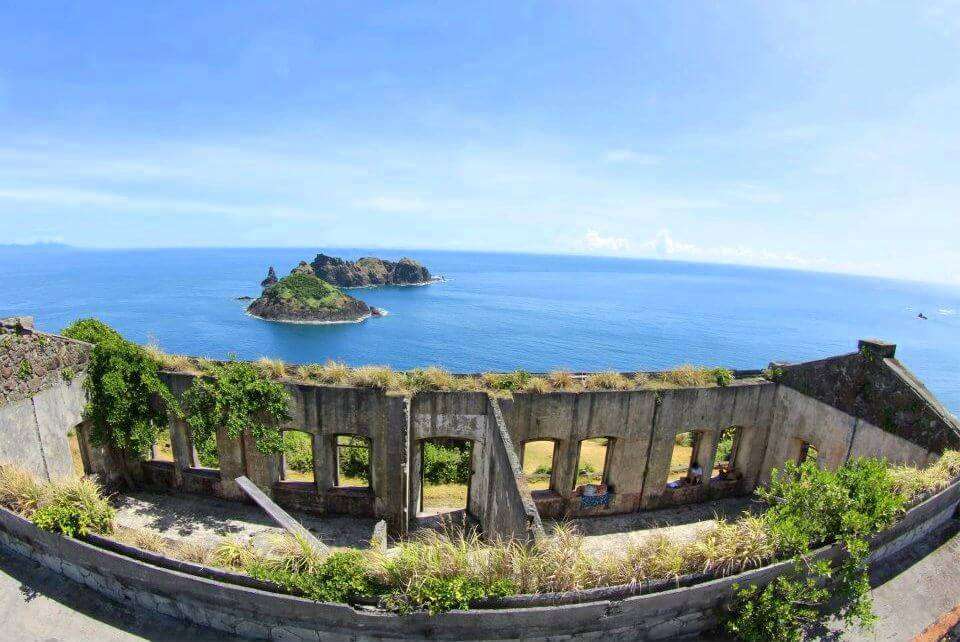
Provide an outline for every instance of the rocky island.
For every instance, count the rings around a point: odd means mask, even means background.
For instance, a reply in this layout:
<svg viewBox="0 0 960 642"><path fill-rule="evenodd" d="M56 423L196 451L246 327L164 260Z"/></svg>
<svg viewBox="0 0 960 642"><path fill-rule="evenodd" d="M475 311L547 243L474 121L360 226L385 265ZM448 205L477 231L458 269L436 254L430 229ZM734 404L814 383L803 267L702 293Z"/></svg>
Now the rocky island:
<svg viewBox="0 0 960 642"><path fill-rule="evenodd" d="M247 312L253 316L267 320L294 323L333 323L358 322L375 315L375 311L365 303L344 293L340 289L311 273L306 273L295 269L293 273L267 286L262 295L247 308Z"/></svg>
<svg viewBox="0 0 960 642"><path fill-rule="evenodd" d="M309 265L317 276L332 284L346 288L392 285L423 285L435 280L427 268L417 261L409 258L403 258L396 262L373 257L363 257L355 262L319 253Z"/></svg>
<svg viewBox="0 0 960 642"><path fill-rule="evenodd" d="M246 310L253 316L269 320L296 323L337 323L361 321L371 316L382 316L384 312L344 293L340 288L353 288L392 285L424 285L438 280L419 262L409 258L403 258L396 262L373 257L364 257L354 262L320 253L312 262L301 261L286 278L278 279L273 265L269 268L267 276L261 283L264 292Z"/></svg>

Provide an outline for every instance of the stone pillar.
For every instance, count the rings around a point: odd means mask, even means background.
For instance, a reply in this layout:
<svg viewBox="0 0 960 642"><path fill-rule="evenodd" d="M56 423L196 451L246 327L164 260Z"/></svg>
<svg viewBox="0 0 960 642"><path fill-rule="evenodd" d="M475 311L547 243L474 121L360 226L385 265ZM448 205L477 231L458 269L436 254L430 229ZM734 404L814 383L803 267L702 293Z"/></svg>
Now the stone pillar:
<svg viewBox="0 0 960 642"><path fill-rule="evenodd" d="M410 517L409 509L410 503L410 399L406 397L384 396L383 429L374 436L371 454L376 496L375 509L377 517L385 520L391 537L400 537L407 534Z"/></svg>

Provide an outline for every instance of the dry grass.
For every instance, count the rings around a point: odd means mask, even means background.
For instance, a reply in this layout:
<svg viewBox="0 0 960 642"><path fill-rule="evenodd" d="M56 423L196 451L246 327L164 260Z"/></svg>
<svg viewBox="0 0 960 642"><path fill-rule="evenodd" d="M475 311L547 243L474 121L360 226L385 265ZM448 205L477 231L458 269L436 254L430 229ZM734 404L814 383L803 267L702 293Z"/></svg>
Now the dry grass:
<svg viewBox="0 0 960 642"><path fill-rule="evenodd" d="M265 373L269 376L275 379L281 379L287 377L287 366L281 359L271 359L267 357L262 357L256 361L256 365Z"/></svg>
<svg viewBox="0 0 960 642"><path fill-rule="evenodd" d="M388 366L367 365L350 370L347 381L352 386L364 388L374 388L382 390L393 390L401 387L402 383L398 373Z"/></svg>
<svg viewBox="0 0 960 642"><path fill-rule="evenodd" d="M312 573L321 565L326 557L324 553L317 550L301 536L286 533L277 537L272 541L269 554L264 561L272 567L293 573Z"/></svg>
<svg viewBox="0 0 960 642"><path fill-rule="evenodd" d="M165 555L169 553L170 542L159 534L151 530L121 527L116 530L113 539L137 548L156 553Z"/></svg>
<svg viewBox="0 0 960 642"><path fill-rule="evenodd" d="M947 486L960 475L960 451L945 451L935 463L923 469L907 466L895 466L890 468L890 473L894 481L894 490L911 500L925 494L938 492Z"/></svg>
<svg viewBox="0 0 960 642"><path fill-rule="evenodd" d="M215 563L215 548L205 543L187 540L182 540L170 546L169 552L172 557L184 561L207 566L213 566Z"/></svg>
<svg viewBox="0 0 960 642"><path fill-rule="evenodd" d="M152 359L159 363L162 369L180 372L197 373L200 369L191 357L184 355L169 354L165 352L155 344L149 344L142 347Z"/></svg>
<svg viewBox="0 0 960 642"><path fill-rule="evenodd" d="M532 377L526 382L522 388L522 392L543 394L553 391L550 383L547 379L540 377Z"/></svg>
<svg viewBox="0 0 960 642"><path fill-rule="evenodd" d="M628 390L635 387L632 381L627 377L620 373L613 371L607 371L589 375L584 382L585 388L589 390Z"/></svg>
<svg viewBox="0 0 960 642"><path fill-rule="evenodd" d="M306 379L329 385L345 385L348 380L350 372L350 368L346 363L330 359L323 364L313 364L301 366L298 371L298 375Z"/></svg>
<svg viewBox="0 0 960 642"><path fill-rule="evenodd" d="M547 375L547 379L552 387L557 390L564 391L574 392L582 390L582 384L574 376L571 372L564 370L556 370L551 372Z"/></svg>
<svg viewBox="0 0 960 642"><path fill-rule="evenodd" d="M251 562L259 558L258 554L251 545L244 543L233 537L224 537L213 549L210 559L217 566L225 568L241 569L245 567Z"/></svg>
<svg viewBox="0 0 960 642"><path fill-rule="evenodd" d="M708 387L716 385L716 375L713 369L685 364L673 369L656 373L650 377L648 387L661 388L675 388Z"/></svg>
<svg viewBox="0 0 960 642"><path fill-rule="evenodd" d="M47 484L42 484L29 472L13 465L2 465L0 469L0 504L9 509L21 515L29 515L44 502L49 494L49 488Z"/></svg>

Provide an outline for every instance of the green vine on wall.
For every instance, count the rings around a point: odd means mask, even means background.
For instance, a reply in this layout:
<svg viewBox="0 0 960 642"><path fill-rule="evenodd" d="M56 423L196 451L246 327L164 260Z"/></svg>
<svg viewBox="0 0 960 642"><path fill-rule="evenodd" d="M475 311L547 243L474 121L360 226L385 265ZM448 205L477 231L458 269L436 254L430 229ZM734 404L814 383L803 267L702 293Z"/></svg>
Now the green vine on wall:
<svg viewBox="0 0 960 642"><path fill-rule="evenodd" d="M283 438L278 426L290 418L287 408L289 394L283 384L273 380L259 368L250 363L232 360L222 364L209 364L203 377L197 377L182 399L186 420L191 428L195 445L214 440L217 429L222 426L231 438L240 439L245 431L249 429L258 450L264 453L277 453L283 450Z"/></svg>
<svg viewBox="0 0 960 642"><path fill-rule="evenodd" d="M84 415L91 424L90 438L93 444L99 446L109 445L125 453L142 458L147 456L160 430L167 425L166 407L176 409L176 404L169 390L159 377L159 365L143 348L123 338L118 332L96 319L83 319L75 322L63 331L63 336L94 344L84 384L88 401ZM164 402L157 404L157 397Z"/></svg>

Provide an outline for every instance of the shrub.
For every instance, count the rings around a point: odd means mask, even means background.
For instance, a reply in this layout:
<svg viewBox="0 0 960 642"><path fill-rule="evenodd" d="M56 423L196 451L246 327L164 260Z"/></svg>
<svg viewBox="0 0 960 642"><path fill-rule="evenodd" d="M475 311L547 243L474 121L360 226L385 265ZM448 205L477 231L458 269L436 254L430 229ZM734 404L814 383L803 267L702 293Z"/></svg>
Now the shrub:
<svg viewBox="0 0 960 642"><path fill-rule="evenodd" d="M370 472L369 449L367 442L361 438L357 437L349 437L347 443L347 447L339 447L340 461L340 471L343 476L356 478L368 483L370 482Z"/></svg>
<svg viewBox="0 0 960 642"><path fill-rule="evenodd" d="M377 592L377 586L367 574L367 565L362 552L356 550L333 552L312 571L300 571L292 570L268 561L255 561L248 566L248 572L254 577L275 583L294 593L318 602L350 602L360 598L374 596Z"/></svg>
<svg viewBox="0 0 960 642"><path fill-rule="evenodd" d="M72 537L85 536L91 532L104 534L112 532L115 512L106 499L101 495L99 487L89 478L67 480L51 484L48 494L30 517L31 521L44 530L56 532Z"/></svg>
<svg viewBox="0 0 960 642"><path fill-rule="evenodd" d="M285 431L283 434L283 451L286 464L290 469L301 473L313 473L313 459L312 436L306 433L297 431Z"/></svg>
<svg viewBox="0 0 960 642"><path fill-rule="evenodd" d="M278 425L290 418L287 409L288 394L283 384L270 379L253 364L231 360L223 364L210 364L209 376L195 378L191 386L182 397L187 421L191 428L196 444L210 443L218 427L223 426L231 438L240 439L245 431L249 430L259 451L266 453L281 452L283 441Z"/></svg>
<svg viewBox="0 0 960 642"><path fill-rule="evenodd" d="M61 371L61 376L64 381L69 384L76 378L76 374L73 368L69 367L64 367Z"/></svg>
<svg viewBox="0 0 960 642"><path fill-rule="evenodd" d="M780 642L794 642L802 639L809 628L819 622L820 612L831 598L838 603L838 617L846 623L869 627L875 619L869 594L867 563L870 537L893 523L905 505L905 498L895 490L895 482L884 460L854 459L833 472L822 470L809 461L799 465L789 461L783 470L774 471L769 487L758 489L758 495L770 505L762 517L779 550L793 556L796 561L793 573L781 576L762 589L752 585L740 590L725 623L728 631L747 641L773 640ZM834 567L825 561L809 564L804 557L811 548L832 541L840 542L848 556Z"/></svg>
<svg viewBox="0 0 960 642"><path fill-rule="evenodd" d="M434 484L467 483L470 475L471 461L471 449L469 445L454 441L450 446L432 442L425 442L423 449L423 476L426 481Z"/></svg>
<svg viewBox="0 0 960 642"><path fill-rule="evenodd" d="M160 431L167 423L167 413L152 400L159 396L167 406L176 410L176 404L167 388L159 378L159 365L143 348L126 340L118 333L96 319L84 319L76 322L62 332L67 337L94 343L85 384L88 402L84 414L91 424L90 440L97 446L109 445L122 451L142 458L147 456Z"/></svg>
<svg viewBox="0 0 960 642"><path fill-rule="evenodd" d="M392 595L384 603L403 614L419 610L426 610L432 615L446 612L456 609L465 610L477 602L486 599L516 594L516 586L509 580L501 579L486 583L477 578L469 578L461 575L450 577L428 577L420 582L410 586L403 592Z"/></svg>
<svg viewBox="0 0 960 642"><path fill-rule="evenodd" d="M19 364L17 373L18 379L22 380L28 380L33 374L33 370L30 362L24 359Z"/></svg>

